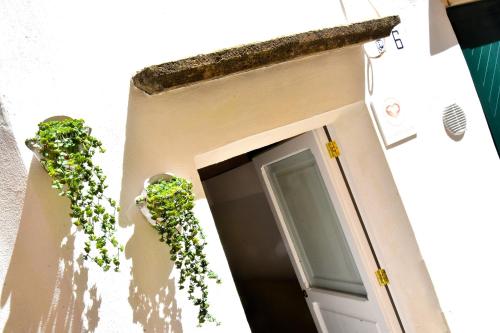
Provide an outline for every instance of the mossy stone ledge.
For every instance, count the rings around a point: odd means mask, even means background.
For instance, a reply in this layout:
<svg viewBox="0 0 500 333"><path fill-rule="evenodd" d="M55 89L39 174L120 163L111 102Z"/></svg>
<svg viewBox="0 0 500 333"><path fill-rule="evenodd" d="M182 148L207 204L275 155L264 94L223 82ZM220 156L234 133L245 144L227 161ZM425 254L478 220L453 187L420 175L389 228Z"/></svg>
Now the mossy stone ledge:
<svg viewBox="0 0 500 333"><path fill-rule="evenodd" d="M383 18L366 21L358 23L302 33L253 44L223 50L208 54L198 55L193 57L144 68L133 77L133 82L136 87L151 95L204 80L213 79L239 72L246 71L290 60L320 52L366 42L388 36L393 28L401 22L398 16L389 16Z"/></svg>

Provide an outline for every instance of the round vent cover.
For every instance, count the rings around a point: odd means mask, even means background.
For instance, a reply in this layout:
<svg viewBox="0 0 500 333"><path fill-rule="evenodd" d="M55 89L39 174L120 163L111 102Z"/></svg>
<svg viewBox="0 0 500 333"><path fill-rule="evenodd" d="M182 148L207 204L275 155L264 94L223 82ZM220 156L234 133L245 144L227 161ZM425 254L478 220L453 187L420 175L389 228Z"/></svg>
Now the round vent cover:
<svg viewBox="0 0 500 333"><path fill-rule="evenodd" d="M443 112L443 123L446 129L450 135L457 136L461 136L465 133L466 127L466 117L464 112L461 107L454 103L446 107Z"/></svg>

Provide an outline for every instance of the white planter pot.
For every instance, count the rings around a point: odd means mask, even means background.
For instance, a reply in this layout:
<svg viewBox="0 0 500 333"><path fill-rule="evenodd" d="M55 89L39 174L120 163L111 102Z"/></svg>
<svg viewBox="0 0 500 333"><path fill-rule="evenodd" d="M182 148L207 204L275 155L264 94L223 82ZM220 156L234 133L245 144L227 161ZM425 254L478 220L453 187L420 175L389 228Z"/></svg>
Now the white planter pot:
<svg viewBox="0 0 500 333"><path fill-rule="evenodd" d="M153 226L156 226L156 221L152 219L151 214L147 208L145 200L140 200L147 197L147 192L146 190L149 185L156 183L162 180L170 180L175 176L170 173L160 173L149 178L144 181L144 185L143 189L141 193L135 200L136 204L139 208L141 212L149 223Z"/></svg>

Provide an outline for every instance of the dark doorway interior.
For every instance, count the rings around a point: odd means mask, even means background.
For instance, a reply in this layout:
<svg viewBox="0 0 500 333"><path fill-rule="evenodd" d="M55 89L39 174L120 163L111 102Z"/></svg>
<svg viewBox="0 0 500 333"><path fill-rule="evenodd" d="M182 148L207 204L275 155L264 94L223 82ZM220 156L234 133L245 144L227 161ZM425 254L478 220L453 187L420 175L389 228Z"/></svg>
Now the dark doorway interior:
<svg viewBox="0 0 500 333"><path fill-rule="evenodd" d="M250 326L253 333L268 332L317 332L310 312L308 308L282 239L251 160L257 151L228 160L222 163L199 170L205 191L232 274Z"/></svg>

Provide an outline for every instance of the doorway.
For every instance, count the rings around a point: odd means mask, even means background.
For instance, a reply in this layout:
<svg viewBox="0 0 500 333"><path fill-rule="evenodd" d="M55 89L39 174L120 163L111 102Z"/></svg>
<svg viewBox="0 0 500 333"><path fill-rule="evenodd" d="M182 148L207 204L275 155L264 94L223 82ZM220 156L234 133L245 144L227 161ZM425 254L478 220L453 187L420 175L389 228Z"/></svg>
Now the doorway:
<svg viewBox="0 0 500 333"><path fill-rule="evenodd" d="M252 162L252 158L271 147L267 146L199 170L200 176L225 253L249 324L253 333L268 332L295 332L299 333L316 332L316 328L283 241L255 169Z"/></svg>
<svg viewBox="0 0 500 333"><path fill-rule="evenodd" d="M249 153L199 171L210 207L250 325L255 332L269 331L271 325L279 325L272 331L283 330L280 326L290 324L289 319L298 320L303 324L308 323L308 328L296 330L298 326L294 325L285 331L318 332L399 332L404 331L388 289L381 289L373 275L379 265L361 221L346 183L346 178L337 159L338 165L328 160L324 144L329 142L327 127L298 135L300 136ZM266 313L265 308L273 302L266 302L266 297L278 290L283 293L274 300L273 311ZM286 305L295 304L294 313L287 312ZM260 280L260 292L255 293L256 280ZM268 282L273 275L277 280L274 286ZM284 285L289 285L291 289L285 290Z"/></svg>
<svg viewBox="0 0 500 333"><path fill-rule="evenodd" d="M254 333L265 332L315 332L316 329L299 284L265 195L264 191L260 185L258 176L252 162L252 158L268 148L264 147L199 170L203 186L234 281L250 327Z"/></svg>

